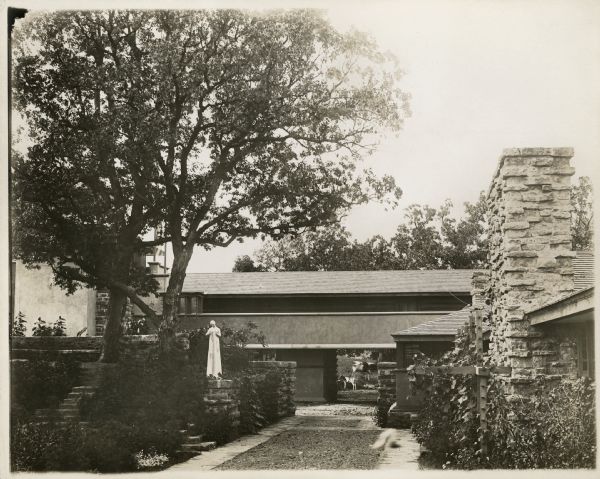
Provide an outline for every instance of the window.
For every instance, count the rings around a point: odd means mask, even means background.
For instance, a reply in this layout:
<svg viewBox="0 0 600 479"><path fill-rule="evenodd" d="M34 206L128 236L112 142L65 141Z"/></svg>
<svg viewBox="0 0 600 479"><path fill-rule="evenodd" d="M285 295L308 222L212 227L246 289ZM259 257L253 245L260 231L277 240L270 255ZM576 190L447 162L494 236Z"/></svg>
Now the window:
<svg viewBox="0 0 600 479"><path fill-rule="evenodd" d="M203 299L202 295L181 295L179 299L179 309L178 314L183 315L189 315L202 314L203 310Z"/></svg>
<svg viewBox="0 0 600 479"><path fill-rule="evenodd" d="M578 336L577 344L578 360L578 368L580 376L590 377L594 377L594 334L593 325L586 325Z"/></svg>

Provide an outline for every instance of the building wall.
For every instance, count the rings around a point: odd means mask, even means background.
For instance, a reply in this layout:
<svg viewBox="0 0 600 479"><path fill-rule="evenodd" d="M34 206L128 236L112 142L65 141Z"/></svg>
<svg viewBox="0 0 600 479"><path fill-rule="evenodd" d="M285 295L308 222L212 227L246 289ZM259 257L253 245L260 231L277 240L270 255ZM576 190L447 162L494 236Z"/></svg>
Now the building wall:
<svg viewBox="0 0 600 479"><path fill-rule="evenodd" d="M74 336L84 328L88 328L85 335L93 335L95 328L95 309L96 295L93 289L79 289L72 295L67 295L65 291L54 284L51 268L42 264L39 269L28 269L18 260L15 267L14 302L14 314L21 312L25 315L27 322L27 335L31 335L33 326L39 316L47 323L53 323L61 316L66 319L66 331L68 336Z"/></svg>
<svg viewBox="0 0 600 479"><path fill-rule="evenodd" d="M182 330L189 330L207 326L212 319L221 327L225 326L239 330L251 321L266 335L267 344L272 345L321 345L345 347L375 345L393 347L391 333L408 328L439 317L440 312L402 312L397 313L346 313L264 314L210 314L182 317L178 327Z"/></svg>
<svg viewBox="0 0 600 479"><path fill-rule="evenodd" d="M489 191L488 210L490 217L490 244L489 259L491 271L488 299L491 309L492 330L490 352L496 363L512 367L512 384L527 384L526 379L538 374L561 373L565 368L556 368L560 354L556 337L530 325L525 312L572 291L574 287L572 259L575 255L571 250L570 221L571 214L570 197L570 178L575 172L569 163L574 151L569 148L505 149Z"/></svg>

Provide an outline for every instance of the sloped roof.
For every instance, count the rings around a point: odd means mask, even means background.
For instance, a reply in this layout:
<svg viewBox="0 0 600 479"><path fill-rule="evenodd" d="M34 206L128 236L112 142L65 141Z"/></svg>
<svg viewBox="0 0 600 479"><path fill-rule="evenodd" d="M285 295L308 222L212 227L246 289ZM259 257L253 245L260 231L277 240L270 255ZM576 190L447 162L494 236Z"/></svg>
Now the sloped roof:
<svg viewBox="0 0 600 479"><path fill-rule="evenodd" d="M576 256L573 261L575 290L577 291L591 287L589 286L594 286L594 254L590 251L576 251Z"/></svg>
<svg viewBox="0 0 600 479"><path fill-rule="evenodd" d="M279 272L194 273L187 274L183 287L183 293L200 292L209 295L287 295L310 294L366 294L423 293L453 293L470 294L472 275L475 270L413 270L391 271L339 271Z"/></svg>
<svg viewBox="0 0 600 479"><path fill-rule="evenodd" d="M412 327L393 334L393 336L455 336L459 328L463 326L468 321L470 309L469 305L460 310L443 315L438 318Z"/></svg>
<svg viewBox="0 0 600 479"><path fill-rule="evenodd" d="M536 306L528 311L528 314L567 301L576 296L581 292L590 290L593 294L594 284L594 254L590 251L576 251L576 256L573 261L574 275L574 291L553 299L542 305Z"/></svg>

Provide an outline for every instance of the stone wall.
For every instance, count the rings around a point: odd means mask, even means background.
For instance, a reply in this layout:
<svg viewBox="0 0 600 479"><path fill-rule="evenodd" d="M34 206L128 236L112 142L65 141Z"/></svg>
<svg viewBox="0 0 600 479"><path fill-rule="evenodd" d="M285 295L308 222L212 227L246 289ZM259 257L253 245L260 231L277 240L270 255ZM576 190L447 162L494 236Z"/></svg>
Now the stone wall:
<svg viewBox="0 0 600 479"><path fill-rule="evenodd" d="M206 408L206 412L210 415L226 413L232 422L232 436L236 437L238 435L239 419L240 415L239 411L238 388L236 382L232 380L216 379L209 379L207 383L207 389L204 398L204 403Z"/></svg>
<svg viewBox="0 0 600 479"><path fill-rule="evenodd" d="M95 326L95 331L91 331L87 334L91 335L102 336L103 334L108 315L109 303L109 292L106 290L100 290L96 292L96 303ZM131 303L128 298L127 305L123 323L131 317L133 309Z"/></svg>
<svg viewBox="0 0 600 479"><path fill-rule="evenodd" d="M10 353L11 359L26 359L54 360L67 357L83 362L91 362L95 361L99 358L102 346L102 338L98 337L75 337L69 336L63 337L43 336L41 337L15 337L11 338L11 349Z"/></svg>
<svg viewBox="0 0 600 479"><path fill-rule="evenodd" d="M560 355L559 340L530 325L525 312L574 290L572 260L575 255L571 250L570 220L571 216L570 195L570 178L575 172L569 163L574 151L569 148L505 149L488 193L488 209L490 228L490 282L487 291L487 301L491 309L491 333L490 352L495 363L512 367L512 384L527 384L526 379L536 375L551 373Z"/></svg>

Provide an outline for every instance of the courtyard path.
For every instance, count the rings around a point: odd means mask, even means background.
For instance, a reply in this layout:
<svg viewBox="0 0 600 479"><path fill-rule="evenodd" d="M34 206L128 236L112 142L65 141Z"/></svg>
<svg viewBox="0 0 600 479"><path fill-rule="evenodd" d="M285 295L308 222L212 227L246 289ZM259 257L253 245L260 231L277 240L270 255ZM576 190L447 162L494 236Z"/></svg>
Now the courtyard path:
<svg viewBox="0 0 600 479"><path fill-rule="evenodd" d="M276 424L263 429L258 434L244 437L211 451L205 452L183 463L178 464L163 472L223 470L298 469L379 469L383 468L418 469L419 447L409 431L384 430L374 424L371 416L373 407L368 405L344 404L325 404L298 407L296 416L284 419ZM400 446L375 450L370 447L384 432Z"/></svg>

